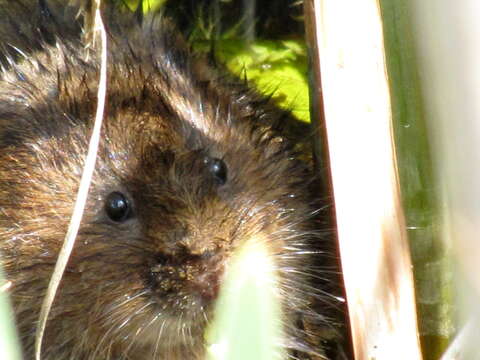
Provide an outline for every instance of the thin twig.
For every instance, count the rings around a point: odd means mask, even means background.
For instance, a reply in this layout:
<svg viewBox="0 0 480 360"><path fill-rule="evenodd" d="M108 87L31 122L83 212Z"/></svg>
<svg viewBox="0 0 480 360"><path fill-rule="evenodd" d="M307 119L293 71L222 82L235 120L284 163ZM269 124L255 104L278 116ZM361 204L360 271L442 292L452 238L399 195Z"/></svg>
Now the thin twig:
<svg viewBox="0 0 480 360"><path fill-rule="evenodd" d="M100 11L100 0L95 0L95 32L99 33L101 41L101 63L100 74L97 98L97 108L94 126L90 141L86 160L70 224L53 273L41 309L35 342L35 354L36 360L40 360L41 356L41 347L47 319L59 285L74 244L79 228L87 198L96 160L104 111L106 94L107 68L107 43L106 34Z"/></svg>

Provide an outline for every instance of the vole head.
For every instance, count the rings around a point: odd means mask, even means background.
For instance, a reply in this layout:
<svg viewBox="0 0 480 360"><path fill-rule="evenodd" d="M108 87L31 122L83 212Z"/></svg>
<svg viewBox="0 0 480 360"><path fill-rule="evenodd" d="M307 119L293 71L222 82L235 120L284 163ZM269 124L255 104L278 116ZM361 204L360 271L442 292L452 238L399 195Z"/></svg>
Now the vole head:
<svg viewBox="0 0 480 360"><path fill-rule="evenodd" d="M203 61L193 59L179 39L171 36L172 30L156 21L110 37L108 92L102 139L82 225L47 324L44 359L58 359L79 356L89 359L124 357L130 359L158 358L193 359L203 355L203 332L231 258L237 249L256 238L264 239L279 273L287 331L293 331L299 309L308 306L308 275L302 268L311 261L311 246L316 239L309 187L311 173L293 150L292 145L276 128L282 117L288 116L242 85L211 70ZM31 353L38 312L72 213L95 112L99 66L98 54L91 50L88 56L79 42L58 40L55 46L48 46L4 72L0 88L0 244L8 277L13 283L12 291L19 327L27 353Z"/></svg>

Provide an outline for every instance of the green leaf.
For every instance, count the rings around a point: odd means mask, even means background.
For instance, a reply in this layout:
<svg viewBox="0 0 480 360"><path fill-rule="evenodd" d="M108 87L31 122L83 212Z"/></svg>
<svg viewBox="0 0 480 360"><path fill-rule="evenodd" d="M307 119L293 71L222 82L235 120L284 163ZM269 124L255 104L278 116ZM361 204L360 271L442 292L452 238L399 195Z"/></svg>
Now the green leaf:
<svg viewBox="0 0 480 360"><path fill-rule="evenodd" d="M301 41L293 40L274 41L270 40L257 40L251 44L238 40L220 40L217 46L220 50L216 53L232 72L242 77L246 76L248 80L254 83L260 92L268 95L273 94L273 98L280 107L291 111L298 119L306 122L310 122L307 70L307 53L305 44Z"/></svg>
<svg viewBox="0 0 480 360"><path fill-rule="evenodd" d="M159 9L166 1L167 0L143 0L143 8L145 13L146 13L150 11L155 11ZM133 11L136 9L138 5L140 0L122 0L129 9Z"/></svg>

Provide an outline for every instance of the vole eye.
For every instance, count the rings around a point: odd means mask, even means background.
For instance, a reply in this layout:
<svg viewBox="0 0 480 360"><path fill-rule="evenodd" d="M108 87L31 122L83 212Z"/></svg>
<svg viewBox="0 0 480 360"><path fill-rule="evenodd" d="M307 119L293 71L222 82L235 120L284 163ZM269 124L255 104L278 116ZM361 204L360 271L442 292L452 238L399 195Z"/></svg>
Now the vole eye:
<svg viewBox="0 0 480 360"><path fill-rule="evenodd" d="M209 157L205 158L205 163L208 168L209 172L213 175L214 179L221 185L225 184L227 180L227 167L224 161L220 159L216 158L207 158Z"/></svg>
<svg viewBox="0 0 480 360"><path fill-rule="evenodd" d="M116 222L122 222L128 219L130 215L131 211L129 202L123 194L119 192L111 192L107 197L105 203L105 210L110 219Z"/></svg>

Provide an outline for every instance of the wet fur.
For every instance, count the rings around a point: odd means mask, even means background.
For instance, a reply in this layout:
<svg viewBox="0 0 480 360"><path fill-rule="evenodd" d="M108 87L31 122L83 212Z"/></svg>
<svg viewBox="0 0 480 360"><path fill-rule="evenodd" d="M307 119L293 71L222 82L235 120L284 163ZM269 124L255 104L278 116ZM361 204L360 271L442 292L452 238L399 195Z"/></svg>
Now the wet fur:
<svg viewBox="0 0 480 360"><path fill-rule="evenodd" d="M289 113L279 109L237 80L211 68L206 61L191 54L169 22L158 16L138 20L135 16L109 14L109 65L107 106L99 155L86 209L76 244L49 317L42 355L45 360L80 359L203 359L203 329L212 316L212 302L199 295L219 283L230 257L248 238L264 238L280 276L286 346L292 359L319 359L325 356L321 344L335 332L334 309L338 305L329 293L335 288L330 240L322 231L321 202L312 193L315 181L310 164L303 161L283 127L291 119ZM0 79L0 249L7 278L13 282L11 293L25 357L32 359L35 329L42 300L69 222L95 112L100 57L95 49L86 50L79 37L80 21L75 18L76 9L66 9L52 0L46 13L34 1L1 1L0 16L1 63L4 69ZM113 223L104 212L105 197L113 191L120 191L129 197L135 215L124 223ZM204 158L222 158L228 169L228 179L225 185L218 185L205 168Z"/></svg>

